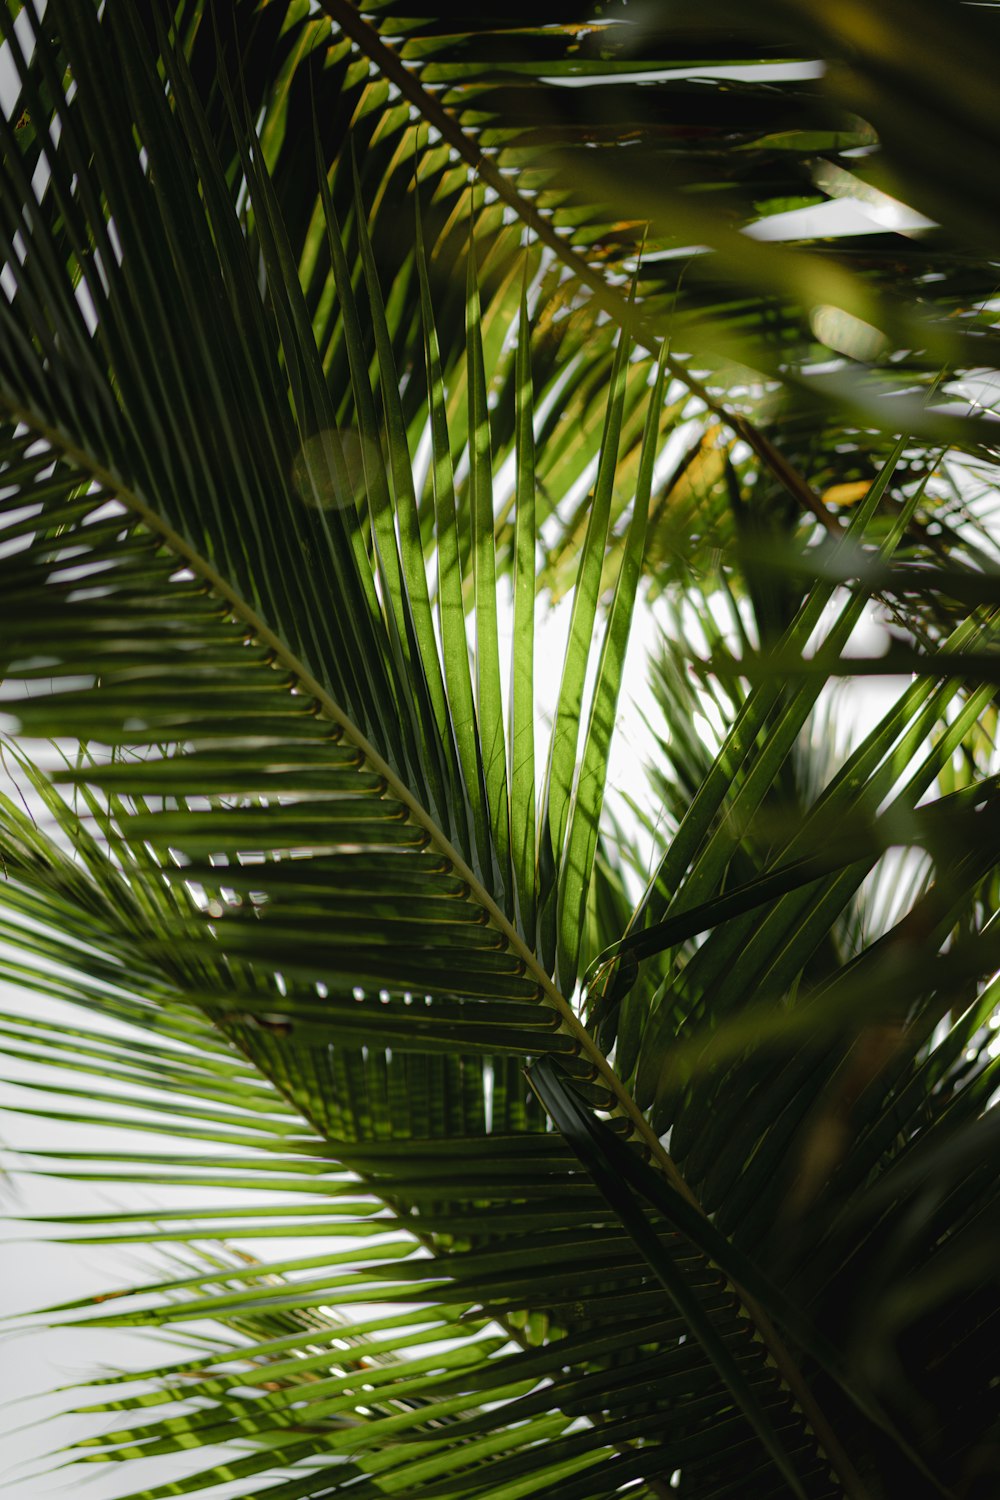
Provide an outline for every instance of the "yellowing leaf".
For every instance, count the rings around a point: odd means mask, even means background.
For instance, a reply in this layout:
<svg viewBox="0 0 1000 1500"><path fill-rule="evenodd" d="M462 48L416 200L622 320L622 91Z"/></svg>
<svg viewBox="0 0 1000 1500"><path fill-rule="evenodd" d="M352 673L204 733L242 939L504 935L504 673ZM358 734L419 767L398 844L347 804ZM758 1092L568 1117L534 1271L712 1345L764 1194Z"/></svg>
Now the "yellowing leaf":
<svg viewBox="0 0 1000 1500"><path fill-rule="evenodd" d="M864 480L834 485L825 491L822 496L824 503L829 504L846 506L853 505L863 499L870 489L870 481Z"/></svg>

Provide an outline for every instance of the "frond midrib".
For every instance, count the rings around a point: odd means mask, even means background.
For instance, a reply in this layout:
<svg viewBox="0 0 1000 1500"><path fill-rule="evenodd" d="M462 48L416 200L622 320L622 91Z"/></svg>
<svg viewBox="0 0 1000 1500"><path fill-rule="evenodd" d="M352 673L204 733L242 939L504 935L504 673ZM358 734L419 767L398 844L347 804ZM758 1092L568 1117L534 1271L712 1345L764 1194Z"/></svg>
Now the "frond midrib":
<svg viewBox="0 0 1000 1500"><path fill-rule="evenodd" d="M685 363L660 346L671 330L651 322L644 312L599 273L499 169L493 159L480 149L464 128L391 49L350 0L321 0L322 9L350 40L463 159L590 292L598 306L643 347L662 358L664 366L685 385L690 395L701 401L758 455L777 481L803 509L811 513L830 534L838 534L836 521L802 474L777 450L763 431L744 414L725 405L699 381Z"/></svg>

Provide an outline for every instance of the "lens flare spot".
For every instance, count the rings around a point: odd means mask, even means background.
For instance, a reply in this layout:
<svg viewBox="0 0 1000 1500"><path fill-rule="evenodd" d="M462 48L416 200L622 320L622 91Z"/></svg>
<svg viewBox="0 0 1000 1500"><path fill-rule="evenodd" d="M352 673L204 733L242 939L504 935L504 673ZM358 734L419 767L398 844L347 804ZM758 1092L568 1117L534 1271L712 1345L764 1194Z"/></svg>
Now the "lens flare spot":
<svg viewBox="0 0 1000 1500"><path fill-rule="evenodd" d="M816 338L828 347L851 358L865 362L872 361L889 348L889 341L881 331L853 314L834 306L823 304L814 309L810 319L811 328Z"/></svg>
<svg viewBox="0 0 1000 1500"><path fill-rule="evenodd" d="M352 429L329 429L314 434L305 440L295 458L292 469L292 481L296 491L306 506L320 510L355 508L366 504L366 458L370 469L372 462L381 463L381 455L371 453L360 434Z"/></svg>

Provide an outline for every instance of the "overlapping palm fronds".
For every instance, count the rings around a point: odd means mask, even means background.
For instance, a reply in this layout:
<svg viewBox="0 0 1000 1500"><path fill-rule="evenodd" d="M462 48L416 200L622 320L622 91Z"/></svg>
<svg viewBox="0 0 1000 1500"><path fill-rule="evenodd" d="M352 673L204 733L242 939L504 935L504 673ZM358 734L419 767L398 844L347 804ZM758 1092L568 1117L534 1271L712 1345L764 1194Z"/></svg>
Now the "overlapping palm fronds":
<svg viewBox="0 0 1000 1500"><path fill-rule="evenodd" d="M151 1132L154 1149L38 1153L44 1172L215 1192L218 1204L51 1216L64 1238L182 1246L183 1264L106 1302L49 1307L53 1320L196 1331L198 1354L95 1385L84 1408L122 1419L74 1457L124 1463L123 1493L156 1497L244 1484L247 1495L594 1500L624 1495L974 1494L994 1427L993 1137L997 789L993 753L996 574L985 499L967 475L990 449L990 423L927 406L937 378L990 367L988 214L960 212L936 168L920 180L890 123L856 113L883 54L777 5L758 33L559 5L480 20L409 4L50 4L0 14L13 91L4 115L0 337L0 616L5 708L26 744L55 738L66 758L45 774L17 751L15 779L28 798L0 804L4 972L20 989L0 1022L6 1055L37 1070L29 1111ZM679 612L655 680L666 727L647 817L657 864L637 905L602 812L634 611L656 592ZM874 235L864 265L821 246L766 256L734 227L841 189L883 131L882 182L944 223L899 270L894 236ZM871 600L892 619L904 682L874 729L827 767L806 740ZM540 744L538 592L572 593L565 658ZM913 890L878 923L869 894L901 850L912 850ZM130 1490L128 1462L203 1451L201 1468ZM988 17L962 32L963 87L974 97L988 56ZM845 385L862 328L879 334L879 371ZM76 1006L72 1029L32 1010L32 993ZM752 65L747 80L677 78L737 59ZM634 182L653 173L667 185L633 213ZM851 45L856 74L813 77ZM794 85L759 74L778 57L796 65ZM734 353L756 373L725 377Z"/></svg>

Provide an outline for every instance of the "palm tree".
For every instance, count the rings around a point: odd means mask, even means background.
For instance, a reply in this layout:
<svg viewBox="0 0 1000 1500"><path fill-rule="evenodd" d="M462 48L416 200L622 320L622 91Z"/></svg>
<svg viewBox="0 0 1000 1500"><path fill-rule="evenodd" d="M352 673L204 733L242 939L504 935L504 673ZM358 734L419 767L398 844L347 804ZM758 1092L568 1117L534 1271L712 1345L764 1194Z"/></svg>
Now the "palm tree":
<svg viewBox="0 0 1000 1500"><path fill-rule="evenodd" d="M481 18L413 0L49 2L5 9L0 370L0 633L16 795L0 804L4 971L23 997L0 1020L5 1052L47 1083L37 1116L152 1131L154 1150L60 1151L42 1165L65 1176L212 1189L214 1204L51 1217L65 1239L173 1246L154 1281L43 1312L49 1320L166 1331L163 1362L97 1378L82 1399L96 1426L79 1459L204 1458L131 1494L506 1500L518 1497L987 1495L997 1478L997 960L996 605L988 374L995 368L995 12L929 1L821 10L787 0L741 9L508 3ZM604 814L607 771L631 622L654 604L666 629L650 666L648 715L659 749L629 827ZM843 195L924 228L794 244L760 239L771 217ZM535 713L538 599L572 593L568 636L546 744ZM876 725L839 750L830 684L871 669L896 682ZM858 622L874 609L892 626L888 660L844 656ZM32 997L70 1002L78 1021L56 1024Z"/></svg>

